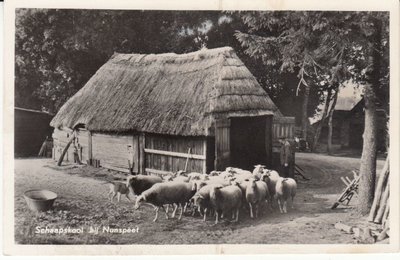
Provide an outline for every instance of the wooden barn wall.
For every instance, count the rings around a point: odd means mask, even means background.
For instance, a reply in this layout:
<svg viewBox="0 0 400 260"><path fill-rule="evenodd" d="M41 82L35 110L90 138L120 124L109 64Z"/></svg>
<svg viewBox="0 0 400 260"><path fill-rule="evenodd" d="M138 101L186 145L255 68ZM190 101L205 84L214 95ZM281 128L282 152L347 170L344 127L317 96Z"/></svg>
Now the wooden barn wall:
<svg viewBox="0 0 400 260"><path fill-rule="evenodd" d="M145 167L147 172L163 173L164 172L175 172L179 170L184 170L187 159L187 154L190 147L191 149L191 154L188 161L187 168L187 172L199 172L201 173L206 172L206 155L207 151L205 138L189 137L180 137L160 135L152 135L146 134L145 141Z"/></svg>
<svg viewBox="0 0 400 260"><path fill-rule="evenodd" d="M120 135L110 134L92 133L92 151L93 159L100 160L100 164L102 167L124 171L128 171L128 159L132 165L133 161L133 171L138 173L138 137L133 135Z"/></svg>
<svg viewBox="0 0 400 260"><path fill-rule="evenodd" d="M293 139L294 138L295 128L295 122L290 120L286 120L274 119L273 126L273 140L276 141L280 138L279 137L283 136L289 139Z"/></svg>
<svg viewBox="0 0 400 260"><path fill-rule="evenodd" d="M79 155L81 162L86 164L88 159L89 159L89 144L88 137L89 131L82 129L78 129L80 130L76 131L76 135L75 144L76 144L78 149Z"/></svg>
<svg viewBox="0 0 400 260"><path fill-rule="evenodd" d="M68 129L59 129L55 128L53 134L53 159L58 160L63 151L64 148L67 144L72 134L72 131ZM64 157L64 161L69 162L73 162L73 146L71 145L68 150Z"/></svg>
<svg viewBox="0 0 400 260"><path fill-rule="evenodd" d="M51 120L52 116L47 114L42 113L38 113L27 111L15 109L14 126L15 126L14 151L14 156L19 157L38 156L39 151L46 137L47 136L51 137L53 129L49 124Z"/></svg>

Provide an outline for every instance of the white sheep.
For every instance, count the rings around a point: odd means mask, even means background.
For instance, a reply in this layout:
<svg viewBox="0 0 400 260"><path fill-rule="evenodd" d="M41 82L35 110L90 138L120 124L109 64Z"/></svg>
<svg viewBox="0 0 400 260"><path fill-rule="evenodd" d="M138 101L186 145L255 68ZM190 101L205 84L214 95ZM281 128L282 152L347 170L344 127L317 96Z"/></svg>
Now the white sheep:
<svg viewBox="0 0 400 260"><path fill-rule="evenodd" d="M208 184L210 185L199 186L197 191L193 197L192 196L192 200L195 206L197 206L197 209L201 216L203 214L201 211L202 209L204 213L203 220L204 221L206 221L206 216L208 211L209 213L212 209L212 207L210 199L210 191L215 187L220 186L217 184ZM200 185L205 183L204 182L200 184Z"/></svg>
<svg viewBox="0 0 400 260"><path fill-rule="evenodd" d="M252 173L254 177L258 180L261 180L262 175L264 171L265 166L263 165L257 165L253 166L255 167Z"/></svg>
<svg viewBox="0 0 400 260"><path fill-rule="evenodd" d="M210 198L211 204L215 210L216 216L215 224L218 224L218 220L221 213L224 214L231 212L233 217L235 217L234 222L237 222L239 217L239 210L242 203L242 194L241 190L238 186L234 185L227 186L223 187L221 184L212 188L210 192Z"/></svg>
<svg viewBox="0 0 400 260"><path fill-rule="evenodd" d="M181 209L180 214L178 218L180 220L182 216L183 210L183 205L189 201L195 193L192 189L192 184L183 182L168 182L158 183L154 185L149 189L145 191L139 196L137 197L135 205L135 209L139 208L141 202L146 202L154 205L155 209L156 215L153 221L154 223L158 217L158 212L160 207L164 209L166 214L166 218L168 219L168 212L163 206L167 204L171 204L180 205ZM173 211L172 217L174 217L177 207Z"/></svg>
<svg viewBox="0 0 400 260"><path fill-rule="evenodd" d="M255 215L256 219L258 217L258 213L259 207L262 203L270 200L270 197L267 184L263 181L258 181L254 178L247 183L246 192L246 200L249 206L250 212L250 217L254 219L254 214L253 209L255 209Z"/></svg>
<svg viewBox="0 0 400 260"><path fill-rule="evenodd" d="M276 183L280 177L277 171L273 170L264 169L260 179L266 182L271 196L273 197L275 194Z"/></svg>
<svg viewBox="0 0 400 260"><path fill-rule="evenodd" d="M209 175L210 176L218 176L223 172L214 170L210 172Z"/></svg>
<svg viewBox="0 0 400 260"><path fill-rule="evenodd" d="M280 177L276 183L275 192L275 196L278 202L279 208L281 213L287 213L287 200L291 197L292 201L291 206L293 209L293 201L296 194L297 184L295 180L291 178L284 178Z"/></svg>
<svg viewBox="0 0 400 260"><path fill-rule="evenodd" d="M195 180L200 180L204 178L204 176L205 176L207 175L195 172L192 172L187 175L190 181Z"/></svg>

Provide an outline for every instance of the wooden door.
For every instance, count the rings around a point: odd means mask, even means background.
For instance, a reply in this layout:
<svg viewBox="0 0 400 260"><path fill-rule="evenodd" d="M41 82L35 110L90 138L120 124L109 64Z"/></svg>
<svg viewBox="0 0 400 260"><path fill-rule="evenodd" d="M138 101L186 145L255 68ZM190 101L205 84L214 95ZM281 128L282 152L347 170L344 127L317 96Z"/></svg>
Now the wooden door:
<svg viewBox="0 0 400 260"><path fill-rule="evenodd" d="M230 166L230 119L218 119L217 121L216 119L215 130L215 169L218 170L224 170L225 168Z"/></svg>

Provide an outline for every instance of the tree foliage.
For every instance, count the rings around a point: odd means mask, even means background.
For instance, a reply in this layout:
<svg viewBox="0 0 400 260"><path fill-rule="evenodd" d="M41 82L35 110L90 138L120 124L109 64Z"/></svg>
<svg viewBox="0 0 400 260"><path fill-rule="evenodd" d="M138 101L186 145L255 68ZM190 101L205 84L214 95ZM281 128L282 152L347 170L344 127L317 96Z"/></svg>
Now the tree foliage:
<svg viewBox="0 0 400 260"><path fill-rule="evenodd" d="M114 52L127 53L157 53L172 52L181 53L198 50L202 44L194 39L201 39L204 33L204 22L211 20L217 20L221 14L216 12L197 12L137 11L87 10L45 9L18 9L16 15L16 54L15 59L16 65L15 98L16 106L20 106L56 112L61 105L79 89Z"/></svg>

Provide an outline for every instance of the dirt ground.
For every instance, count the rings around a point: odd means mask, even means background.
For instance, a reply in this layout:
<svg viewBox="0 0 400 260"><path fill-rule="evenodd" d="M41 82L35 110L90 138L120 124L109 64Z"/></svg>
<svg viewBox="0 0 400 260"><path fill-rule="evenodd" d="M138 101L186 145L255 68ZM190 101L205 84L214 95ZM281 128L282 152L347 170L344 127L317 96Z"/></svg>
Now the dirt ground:
<svg viewBox="0 0 400 260"><path fill-rule="evenodd" d="M358 202L355 197L348 207L340 206L334 210L329 209L345 186L340 180L341 175L352 177L351 171L359 168L359 159L304 153L298 153L295 162L304 169L309 181L298 179L298 190L293 209L289 209L288 214L281 214L277 211L271 213L266 208L257 220L250 219L247 212L242 212L238 223L223 221L216 226L210 217L205 223L199 215L192 217L189 211L181 221L174 219L165 220L165 214L160 212L158 222L153 223L154 212L150 206L143 205L139 210L133 210L133 203L122 197L120 203L112 203L107 199L108 185L103 184L105 180L124 176L101 168L67 166L58 168L51 159L17 159L15 163L15 243L26 244L201 244L208 243L293 244L326 244L353 243L357 241L351 236L335 229L333 225L339 221L346 223L362 225L366 220L356 215L351 207ZM33 213L28 209L23 196L23 192L32 189L48 189L57 193L58 197L54 205L54 210L42 213ZM44 228L82 228L83 234L36 234L37 227ZM119 228L132 228L135 232L126 234L102 232L102 227ZM90 233L90 227L94 228L99 227L99 233ZM378 161L378 168L383 167L383 161Z"/></svg>

